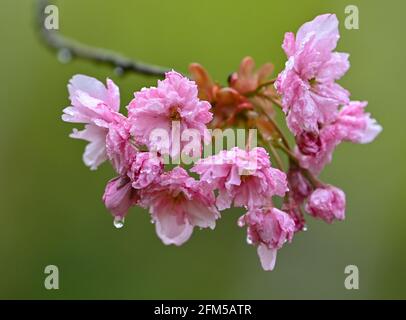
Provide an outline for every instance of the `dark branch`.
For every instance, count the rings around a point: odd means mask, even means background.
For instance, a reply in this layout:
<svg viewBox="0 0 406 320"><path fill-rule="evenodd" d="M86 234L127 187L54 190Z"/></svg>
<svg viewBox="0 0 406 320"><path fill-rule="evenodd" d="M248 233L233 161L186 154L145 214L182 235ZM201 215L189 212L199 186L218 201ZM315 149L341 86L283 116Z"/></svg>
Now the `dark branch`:
<svg viewBox="0 0 406 320"><path fill-rule="evenodd" d="M152 76L156 76L163 77L164 75L169 69L162 67L148 64L125 57L115 52L86 45L71 39L65 37L57 30L48 30L45 26L45 8L50 4L48 0L37 0L37 22L40 33L43 39L48 46L61 54L65 54L69 57L75 57L106 64L111 65L122 73L131 72Z"/></svg>

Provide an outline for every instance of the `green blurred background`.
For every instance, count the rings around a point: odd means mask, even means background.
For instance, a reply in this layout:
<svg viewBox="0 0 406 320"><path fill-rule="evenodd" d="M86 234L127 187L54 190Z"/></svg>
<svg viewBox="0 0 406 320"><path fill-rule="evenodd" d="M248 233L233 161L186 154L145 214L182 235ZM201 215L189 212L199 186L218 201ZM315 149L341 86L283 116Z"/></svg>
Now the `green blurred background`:
<svg viewBox="0 0 406 320"><path fill-rule="evenodd" d="M132 97L134 91L155 83L156 79L135 75L118 78L111 68L77 60L67 64L59 63L55 54L45 48L39 40L35 30L33 0L1 0L0 19L1 110L0 141L1 154L0 203L0 298L76 299L95 298L147 299L208 298L242 299L317 298L359 299L364 298L406 298L405 211L406 170L404 165L405 137L404 76L406 72L404 32L405 1L298 1L164 0L110 1L88 0L58 1L61 32L86 43L119 51L126 55L186 72L189 62L200 62L219 80L225 80L245 55L252 55L259 64L271 60L280 71L286 59L280 47L285 31L295 31L303 23L322 13L336 13L340 20L341 39L338 49L350 53L352 67L340 83L352 91L352 98L370 100L368 109L385 129L371 145L341 145L335 154L334 162L323 172L323 179L344 189L347 195L347 220L331 225L309 219L309 231L297 235L292 243L279 251L276 269L271 273L262 271L254 248L245 243L245 231L235 225L241 211L225 212L215 231L196 231L189 242L181 247L165 247L157 237L147 213L140 209L132 209L122 230L116 230L101 200L106 182L115 174L107 163L93 173L85 167L81 159L85 143L67 138L74 125L61 122L62 109L69 104L66 86L72 74L83 73L102 79L110 77L120 86L123 108ZM58 265L60 273L60 289L48 291L44 287L44 267L51 264ZM348 291L344 286L344 267L351 264L358 265L360 273L360 289ZM360 15L360 30L344 29L344 8L350 4L358 5Z"/></svg>

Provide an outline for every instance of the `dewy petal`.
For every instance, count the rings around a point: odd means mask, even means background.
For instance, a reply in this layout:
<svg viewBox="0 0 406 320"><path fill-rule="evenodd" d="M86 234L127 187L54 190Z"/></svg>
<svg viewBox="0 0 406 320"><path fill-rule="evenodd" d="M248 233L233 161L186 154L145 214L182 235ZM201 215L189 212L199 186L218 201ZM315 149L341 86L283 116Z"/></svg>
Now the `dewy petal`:
<svg viewBox="0 0 406 320"><path fill-rule="evenodd" d="M219 216L218 212L212 208L207 206L200 202L190 201L185 204L186 208L184 209L187 211L189 220L191 224L203 228L208 228L214 229L216 220Z"/></svg>
<svg viewBox="0 0 406 320"><path fill-rule="evenodd" d="M169 245L173 244L179 246L186 242L190 237L193 231L193 226L189 224L189 222L184 219L180 218L179 215L172 211L166 211L156 211L156 230L157 234L164 244ZM165 209L171 209L169 206Z"/></svg>
<svg viewBox="0 0 406 320"><path fill-rule="evenodd" d="M282 47L288 57L290 57L294 55L295 51L295 37L294 33L290 32L285 33L285 34L283 42Z"/></svg>
<svg viewBox="0 0 406 320"><path fill-rule="evenodd" d="M359 141L359 143L364 144L372 142L383 129L381 125L379 125L375 119L368 117L367 120L367 124L366 129L361 137Z"/></svg>
<svg viewBox="0 0 406 320"><path fill-rule="evenodd" d="M322 42L323 46L330 51L334 50L337 44L339 37L338 24L338 20L335 14L326 14L318 16L313 20L302 25L298 31L296 37L296 45L306 41L308 38L309 34L314 34L317 42Z"/></svg>
<svg viewBox="0 0 406 320"><path fill-rule="evenodd" d="M113 111L118 112L119 112L120 104L120 94L118 86L111 80L109 79L107 79L107 90L108 100L108 104Z"/></svg>
<svg viewBox="0 0 406 320"><path fill-rule="evenodd" d="M216 199L216 204L217 208L221 211L227 209L231 207L232 201L233 200L229 193L226 189L221 189L218 191L218 195Z"/></svg>
<svg viewBox="0 0 406 320"><path fill-rule="evenodd" d="M136 200L131 186L131 182L123 183L122 178L118 177L113 179L109 181L106 187L105 192L103 196L103 201L106 207L114 216L122 218L125 217L130 207L135 204Z"/></svg>
<svg viewBox="0 0 406 320"><path fill-rule="evenodd" d="M272 271L274 268L276 260L277 253L277 249L271 249L269 248L265 245L262 244L258 246L257 251L262 267L265 271Z"/></svg>
<svg viewBox="0 0 406 320"><path fill-rule="evenodd" d="M351 101L349 104L344 106L340 111L339 115L337 119L337 126L341 131L344 139L356 143L368 143L374 140L378 134L382 131L382 127L377 123L375 119L371 118L371 115L364 110L367 105L367 101Z"/></svg>
<svg viewBox="0 0 406 320"><path fill-rule="evenodd" d="M108 101L108 93L106 88L103 83L96 79L95 78L79 74L74 76L73 76L68 85L68 90L71 96L77 95L78 91L87 93L90 96L99 100L104 101Z"/></svg>
<svg viewBox="0 0 406 320"><path fill-rule="evenodd" d="M81 131L74 130L70 137L77 139L82 139L90 142L86 147L83 156L83 160L86 165L90 167L91 170L95 170L102 163L107 160L106 145L106 137L108 130L97 126L89 124L85 126L85 129Z"/></svg>
<svg viewBox="0 0 406 320"><path fill-rule="evenodd" d="M349 54L345 53L333 52L330 59L326 62L324 64L321 68L317 75L317 80L322 82L326 81L330 81L331 79L336 80L340 79L348 70L350 66L349 60Z"/></svg>

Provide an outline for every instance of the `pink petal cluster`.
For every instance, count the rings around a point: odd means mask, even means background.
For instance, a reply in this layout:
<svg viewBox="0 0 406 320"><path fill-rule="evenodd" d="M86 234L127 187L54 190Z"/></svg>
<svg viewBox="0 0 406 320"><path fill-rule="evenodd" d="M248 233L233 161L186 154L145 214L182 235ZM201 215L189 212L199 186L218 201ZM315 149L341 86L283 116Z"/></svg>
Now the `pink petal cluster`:
<svg viewBox="0 0 406 320"><path fill-rule="evenodd" d="M293 33L286 33L282 47L288 57L284 71L279 74L275 86L279 93L283 96L282 101L284 111L287 115L287 123L290 129L297 136L304 131L317 132L320 124L328 123L335 118L338 106L349 102L349 92L335 82L345 74L349 67L348 54L344 53L332 52L336 47L339 38L338 21L334 14L325 14L317 17L313 20L302 25L295 36Z"/></svg>
<svg viewBox="0 0 406 320"><path fill-rule="evenodd" d="M139 92L135 93L135 97L128 106L128 115L131 126L131 134L141 143L148 146L152 150L158 151L162 153L168 153L174 157L178 155L184 144L174 145L177 143L172 137L176 135L182 136L184 129L195 130L206 142L210 140L210 135L205 125L212 120L211 106L209 102L199 100L197 87L195 83L184 77L175 71L167 72L164 81L158 81L158 87L144 88ZM168 134L169 140L167 145L161 141L156 141L153 137L153 132L157 129L165 130ZM174 127L174 122L178 122L179 127Z"/></svg>
<svg viewBox="0 0 406 320"><path fill-rule="evenodd" d="M72 78L68 87L72 105L64 110L63 120L70 122L83 123L87 126L84 131L76 131L71 136L92 141L86 149L84 157L85 163L95 170L99 164L108 159L119 176L108 182L103 197L103 201L116 220L123 220L131 206L138 205L148 208L156 224L158 236L167 244L182 245L190 236L194 226L215 228L215 220L219 217L213 192L205 182L195 180L183 169L179 167L164 173L164 165L159 148L155 148L147 139L151 131L157 128L164 129L171 129L172 121L179 120L181 130L194 128L207 139L208 131L205 124L211 120L210 103L197 99L197 88L193 82L175 72L168 72L164 81L159 81L158 88L145 89L135 94L135 98L128 107L129 113L128 118L119 113L119 92L117 87L111 80L107 80L107 87L97 80L86 76L78 75Z"/></svg>
<svg viewBox="0 0 406 320"><path fill-rule="evenodd" d="M215 206L215 201L213 191L203 182L197 181L193 178L181 167L176 167L172 171L164 173L159 181L151 187L143 190L141 198L140 205L149 209L156 226L156 232L164 244L170 244L181 245L189 239L195 226L214 229L216 220L220 216Z"/></svg>
<svg viewBox="0 0 406 320"><path fill-rule="evenodd" d="M274 80L267 80L273 68L271 64L266 64L255 73L253 58L246 57L241 64L240 69L229 77L229 87L224 87L212 81L207 72L198 64L193 64L191 68L200 86L175 71L167 72L164 80L158 82L157 87L145 88L134 94L134 98L127 107L128 117L119 113L120 96L118 87L108 78L105 85L96 79L82 75L76 75L70 81L68 87L71 105L63 110L62 120L85 125L84 131L73 130L71 137L88 141L83 157L84 163L93 170L106 160L110 161L118 176L107 183L103 197L104 204L114 217L116 227L120 227L130 208L137 205L149 211L158 236L165 245L182 245L190 238L195 227L214 229L221 210L233 207L244 207L247 211L238 221L239 227L247 227L247 243L256 246L262 267L266 270L274 269L277 252L287 241L291 243L294 233L307 229L303 209L312 216L328 223L345 218L346 197L343 190L320 181L317 176L331 160L335 149L341 142L370 143L382 131L382 127L365 110L367 102L349 100L349 92L336 83L349 68L348 54L334 52L339 38L338 23L336 15L326 14L304 24L296 34L286 32L282 48L288 57L285 69L279 74L274 87L270 86ZM236 147L199 160L189 171L198 174L199 180L193 177L180 165L170 170L164 165L168 155L175 158L196 149L202 150L202 144L212 140L206 125L223 128L227 125L241 123L246 127L260 126L263 139L268 141L280 168L284 166L277 154L282 149L289 158L289 169L286 173L272 167L267 151L261 147L250 149L248 143L245 149ZM287 124L296 142L295 150L291 148L274 120L273 104L281 104L286 115ZM283 197L281 211L275 207L275 196ZM201 100L199 96L212 102L216 116L213 121L210 102ZM198 145L191 146L190 138Z"/></svg>
<svg viewBox="0 0 406 320"><path fill-rule="evenodd" d="M255 148L248 151L235 147L228 151L226 150L222 151L218 154L198 161L191 171L200 174L200 179L206 182L214 188L218 189L218 196L216 202L217 207L221 210L230 208L232 204L236 207L240 207L253 208L271 204L272 196L276 195L283 196L287 190L286 174L280 170L272 168L268 155L265 149L261 148Z"/></svg>
<svg viewBox="0 0 406 320"><path fill-rule="evenodd" d="M333 186L324 186L313 191L308 200L306 207L306 211L310 213L314 217L321 219L328 223L332 223L334 219L335 220L345 220L345 203L346 205L345 195L343 191Z"/></svg>
<svg viewBox="0 0 406 320"><path fill-rule="evenodd" d="M275 265L277 250L281 248L287 241L291 243L295 229L295 222L288 214L275 208L266 208L260 209L257 208L250 210L238 220L239 226L247 226L247 242L257 246L257 250L262 266L264 270L273 270Z"/></svg>

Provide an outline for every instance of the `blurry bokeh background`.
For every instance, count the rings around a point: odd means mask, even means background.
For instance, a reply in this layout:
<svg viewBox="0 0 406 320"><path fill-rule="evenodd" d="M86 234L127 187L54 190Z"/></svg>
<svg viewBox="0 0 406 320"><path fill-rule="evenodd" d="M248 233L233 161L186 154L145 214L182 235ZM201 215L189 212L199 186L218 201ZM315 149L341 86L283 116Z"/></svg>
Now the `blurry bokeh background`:
<svg viewBox="0 0 406 320"><path fill-rule="evenodd" d="M85 142L67 138L74 126L60 121L62 109L69 104L66 86L72 74L83 73L102 79L110 77L120 86L123 108L137 89L154 84L157 79L134 75L120 78L108 67L77 60L65 65L39 41L34 22L34 0L1 0L0 15L0 84L0 298L77 298L127 298L224 298L229 299L326 298L354 299L367 298L406 298L406 223L405 198L406 194L404 77L406 70L404 31L405 1L291 1L182 0L164 1L117 1L81 0L58 1L61 33L86 43L119 51L126 55L186 72L189 62L201 62L218 81L224 81L245 55L253 56L258 64L271 60L279 72L284 65L285 57L280 46L285 31L295 31L303 23L322 13L336 13L340 20L341 39L338 50L350 53L352 67L340 83L352 91L352 98L369 100L368 109L385 129L374 143L367 145L342 144L336 151L334 161L323 173L323 179L344 189L347 195L347 220L331 225L309 219L309 231L296 236L293 242L279 251L276 269L271 273L262 271L254 248L245 243L245 231L236 226L236 219L243 211L225 211L215 231L197 230L184 247L165 247L157 237L147 213L140 209L132 209L122 230L114 229L111 217L101 202L105 184L115 173L107 163L94 173L88 170L81 160ZM44 288L44 267L50 264L58 265L60 273L60 290L49 291ZM347 291L344 286L344 267L350 264L358 265L360 273L360 290ZM360 30L344 29L344 9L349 4L358 5L360 15Z"/></svg>

